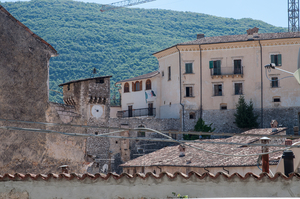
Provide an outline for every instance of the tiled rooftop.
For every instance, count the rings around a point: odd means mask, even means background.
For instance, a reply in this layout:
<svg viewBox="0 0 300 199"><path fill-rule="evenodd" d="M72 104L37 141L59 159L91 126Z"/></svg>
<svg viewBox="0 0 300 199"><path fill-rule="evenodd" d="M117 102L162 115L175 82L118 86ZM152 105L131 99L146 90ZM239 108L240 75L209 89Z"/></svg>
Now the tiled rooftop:
<svg viewBox="0 0 300 199"><path fill-rule="evenodd" d="M192 41L190 41L178 44L179 45L193 45L208 44L221 43L236 42L247 41L248 39L248 35L246 34L242 34L244 35L229 35L223 36L209 37L205 37ZM258 33L258 37L255 37L252 39L257 40L266 40L275 39L294 38L299 38L300 36L300 32L283 32L279 33Z"/></svg>
<svg viewBox="0 0 300 199"><path fill-rule="evenodd" d="M185 157L179 157L179 151L178 146L170 146L151 153L137 158L129 161L121 165L122 167L145 166L167 166L202 167L200 168L209 167L234 166L255 166L257 163L258 156L237 157L214 154L202 151L201 150L185 146ZM210 151L217 153L227 154L244 155L256 154L261 153L261 146L248 146L242 147L239 145L219 144L197 143L193 143L189 145L201 148L205 150ZM219 139L199 140L201 141L220 142L243 143L250 143L259 142L260 137L237 136L233 136L225 139ZM270 135L276 133L269 129L255 129L242 133L245 134L253 134ZM270 164L277 164L278 158L282 156L282 151L274 153L270 153ZM278 150L280 147L270 147L269 150L270 151ZM277 133L279 133L285 130L284 128L280 128Z"/></svg>
<svg viewBox="0 0 300 199"><path fill-rule="evenodd" d="M134 81L142 79L147 79L155 76L159 74L159 71L156 71L149 73L135 77L123 80L122 80L115 83L120 83L125 82Z"/></svg>

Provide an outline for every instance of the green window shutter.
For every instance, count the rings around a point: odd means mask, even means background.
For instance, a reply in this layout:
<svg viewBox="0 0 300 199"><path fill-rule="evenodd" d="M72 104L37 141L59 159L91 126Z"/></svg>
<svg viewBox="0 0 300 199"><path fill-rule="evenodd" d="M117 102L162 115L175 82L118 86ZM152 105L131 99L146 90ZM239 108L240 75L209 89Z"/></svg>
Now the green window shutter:
<svg viewBox="0 0 300 199"><path fill-rule="evenodd" d="M282 65L282 61L281 54L278 54L277 57L278 62L278 66L281 66Z"/></svg>
<svg viewBox="0 0 300 199"><path fill-rule="evenodd" d="M275 56L273 55L271 55L271 63L275 63Z"/></svg>
<svg viewBox="0 0 300 199"><path fill-rule="evenodd" d="M217 67L220 68L221 66L221 60L217 60Z"/></svg>
<svg viewBox="0 0 300 199"><path fill-rule="evenodd" d="M212 69L213 67L213 61L209 61L209 68Z"/></svg>

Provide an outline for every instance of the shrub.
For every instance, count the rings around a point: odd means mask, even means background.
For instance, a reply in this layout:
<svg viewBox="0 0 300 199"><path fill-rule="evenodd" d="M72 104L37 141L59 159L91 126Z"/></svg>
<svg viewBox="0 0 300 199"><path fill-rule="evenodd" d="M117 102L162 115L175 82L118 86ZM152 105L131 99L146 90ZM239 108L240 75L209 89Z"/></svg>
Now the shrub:
<svg viewBox="0 0 300 199"><path fill-rule="evenodd" d="M212 132L216 129L211 127L212 125L212 123L208 125L206 125L204 120L201 118L200 117L196 124L194 128L194 131L201 132ZM199 139L199 135L193 135L185 134L184 136L184 140L194 140ZM210 135L202 135L202 138L210 138Z"/></svg>

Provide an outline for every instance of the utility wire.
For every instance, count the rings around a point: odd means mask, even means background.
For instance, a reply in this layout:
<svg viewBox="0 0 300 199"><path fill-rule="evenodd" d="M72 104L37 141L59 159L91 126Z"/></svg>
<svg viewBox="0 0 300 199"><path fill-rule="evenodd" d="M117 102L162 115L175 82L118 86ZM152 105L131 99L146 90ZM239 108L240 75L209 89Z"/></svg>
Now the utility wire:
<svg viewBox="0 0 300 199"><path fill-rule="evenodd" d="M229 136L254 137L262 137L266 136L270 137L289 138L300 138L300 135L276 135L256 134L250 134L230 133L225 133L205 132L200 132L180 131L172 131L168 130L170 131L159 131L163 133L179 134L183 134L200 135L206 135L225 136ZM134 131L137 129L135 128L129 128L109 127L103 127L95 126L83 125L65 124L55 123L39 122L25 121L21 120L1 119L0 117L0 121L15 122L33 124L40 124L50 126L68 126L72 127L91 128L99 129L118 130Z"/></svg>

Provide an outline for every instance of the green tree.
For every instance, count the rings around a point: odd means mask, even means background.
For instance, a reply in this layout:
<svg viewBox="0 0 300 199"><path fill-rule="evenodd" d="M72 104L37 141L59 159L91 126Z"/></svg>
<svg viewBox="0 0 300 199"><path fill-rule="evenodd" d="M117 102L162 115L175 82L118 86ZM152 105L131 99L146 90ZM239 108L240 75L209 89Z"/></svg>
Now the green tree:
<svg viewBox="0 0 300 199"><path fill-rule="evenodd" d="M194 131L201 132L212 132L216 129L211 127L212 125L212 123L208 125L204 123L206 122L201 118L200 117L196 124L194 128ZM186 134L185 136L184 134L184 139L187 140L194 140L199 139L199 135L192 135ZM203 135L202 138L210 138L210 135Z"/></svg>
<svg viewBox="0 0 300 199"><path fill-rule="evenodd" d="M258 127L258 125L257 121L258 115L256 115L254 114L254 110L252 100L250 100L249 104L247 104L244 98L244 96L240 96L238 103L236 105L236 113L234 114L236 123L239 128L254 128Z"/></svg>

